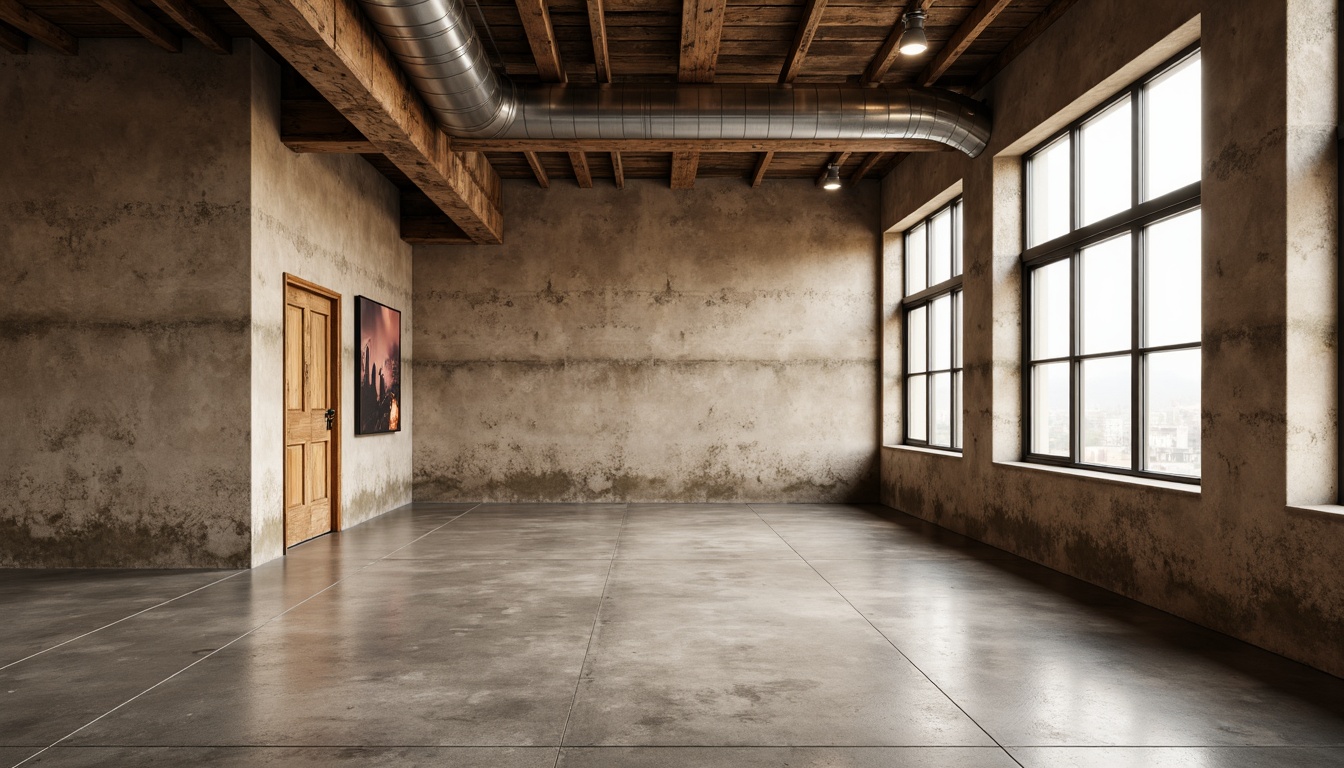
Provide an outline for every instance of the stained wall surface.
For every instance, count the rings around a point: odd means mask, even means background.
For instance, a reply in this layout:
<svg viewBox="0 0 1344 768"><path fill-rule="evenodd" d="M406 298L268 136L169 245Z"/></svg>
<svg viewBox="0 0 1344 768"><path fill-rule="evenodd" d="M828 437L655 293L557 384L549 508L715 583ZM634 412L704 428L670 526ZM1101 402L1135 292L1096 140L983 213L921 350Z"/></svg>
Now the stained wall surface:
<svg viewBox="0 0 1344 768"><path fill-rule="evenodd" d="M506 243L500 247L416 246L414 270L416 412L414 478L416 500L599 501L863 501L876 499L878 207L876 184L829 194L804 181L778 181L753 190L738 179L699 179L693 190L670 190L665 182L629 181L626 188L579 189L557 180L548 191L520 181L505 184Z"/></svg>
<svg viewBox="0 0 1344 768"><path fill-rule="evenodd" d="M29 55L0 57L0 257L4 265L0 294L0 409L6 415L0 443L0 566L245 566L250 557L248 196L249 106L244 98L251 74L246 57L218 57L190 43L181 55L169 55L138 40L83 40L78 57L58 56L37 45Z"/></svg>
<svg viewBox="0 0 1344 768"><path fill-rule="evenodd" d="M411 366L403 365L401 432L355 437L355 296L363 295L402 311L402 355L407 362L412 354L411 247L400 239L399 195L391 183L357 155L294 154L279 140L280 70L267 54L250 44L243 44L251 65L251 377L252 565L272 559L283 553L283 320L284 276L287 272L341 294L341 359L342 416L339 423L343 469L340 493L340 524L345 529L410 502L413 407Z"/></svg>
<svg viewBox="0 0 1344 768"><path fill-rule="evenodd" d="M949 154L911 157L883 181L883 227L900 229L928 201L958 182L963 185L966 219L964 456L943 455L890 445L882 450L882 502L1338 675L1344 673L1344 519L1335 503L1335 214L1335 8L1327 1L1265 3L1252 0L1084 0L1073 7L997 79L990 93L997 123L991 148L976 161ZM1195 40L1203 50L1203 262L1202 485L1185 487L1023 465L1022 456L1021 347L1022 154ZM900 239L889 236L884 301L884 420L887 442L900 441Z"/></svg>

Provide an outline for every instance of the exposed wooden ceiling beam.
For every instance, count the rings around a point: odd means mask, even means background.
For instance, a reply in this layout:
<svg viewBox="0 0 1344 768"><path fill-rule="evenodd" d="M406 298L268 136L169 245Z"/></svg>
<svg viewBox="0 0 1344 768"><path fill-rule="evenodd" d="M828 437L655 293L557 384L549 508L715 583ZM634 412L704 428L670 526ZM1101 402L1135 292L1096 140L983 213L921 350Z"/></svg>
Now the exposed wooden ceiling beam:
<svg viewBox="0 0 1344 768"><path fill-rule="evenodd" d="M539 186L545 188L549 188L549 181L547 173L539 158L535 152L525 151L523 154L529 165Z"/></svg>
<svg viewBox="0 0 1344 768"><path fill-rule="evenodd" d="M803 61L819 27L822 16L828 0L807 0L792 44L779 80L780 83L792 83L801 71Z"/></svg>
<svg viewBox="0 0 1344 768"><path fill-rule="evenodd" d="M293 151L303 153L370 154L377 153L376 147L342 114L334 106L320 99L281 99L280 131L282 143Z"/></svg>
<svg viewBox="0 0 1344 768"><path fill-rule="evenodd" d="M925 69L919 78L919 84L930 87L944 74L1009 5L1012 0L981 0L957 29L952 36Z"/></svg>
<svg viewBox="0 0 1344 768"><path fill-rule="evenodd" d="M131 0L94 0L98 5L151 42L167 51L176 53L181 51L181 40L179 36L150 16Z"/></svg>
<svg viewBox="0 0 1344 768"><path fill-rule="evenodd" d="M927 152L954 151L949 147L934 141L911 139L799 140L621 139L470 139L462 138L453 140L453 145L459 149L486 152L564 152L577 151L600 152L643 152L647 153L689 151L712 153L735 152L833 152L842 151L869 152L876 151Z"/></svg>
<svg viewBox="0 0 1344 768"><path fill-rule="evenodd" d="M689 189L693 188L698 169L699 151L680 151L673 153L673 158L670 185L672 189Z"/></svg>
<svg viewBox="0 0 1344 768"><path fill-rule="evenodd" d="M878 152L869 153L869 154L856 170L850 179L851 183L856 183L864 178L886 155L886 153Z"/></svg>
<svg viewBox="0 0 1344 768"><path fill-rule="evenodd" d="M569 153L569 157L574 170L576 181L579 187L587 189L593 187L591 172L587 162L586 155L583 151L575 151Z"/></svg>
<svg viewBox="0 0 1344 768"><path fill-rule="evenodd" d="M536 62L539 77L544 81L562 83L567 81L554 30L545 0L516 0L524 31Z"/></svg>
<svg viewBox="0 0 1344 768"><path fill-rule="evenodd" d="M438 206L418 189L410 189L401 191L400 214L400 237L405 242L415 244L469 244L473 242L469 236L438 208Z"/></svg>
<svg viewBox="0 0 1344 768"><path fill-rule="evenodd" d="M1011 41L977 77L975 89L981 88L996 76L1023 51L1028 47L1062 16L1078 0L1055 0Z"/></svg>
<svg viewBox="0 0 1344 768"><path fill-rule="evenodd" d="M625 179L623 163L619 152L610 152L613 169L613 179L617 189L625 189Z"/></svg>
<svg viewBox="0 0 1344 768"><path fill-rule="evenodd" d="M828 161L822 169L816 180L816 184L821 184L825 179L831 165L843 166L843 165L853 153L849 151L835 153Z"/></svg>
<svg viewBox="0 0 1344 768"><path fill-rule="evenodd" d="M5 24L0 24L0 48L10 53L19 54L23 54L27 53L28 41L28 37L17 30Z"/></svg>
<svg viewBox="0 0 1344 768"><path fill-rule="evenodd" d="M476 243L501 243L503 228L499 197L478 182L477 175L494 176L488 163L471 171L416 92L409 85L399 65L377 35L355 0L227 0L231 7L337 109Z"/></svg>
<svg viewBox="0 0 1344 768"><path fill-rule="evenodd" d="M605 17L604 0L587 0L587 10L593 46L597 82L608 83L612 82L612 75L609 56Z"/></svg>
<svg viewBox="0 0 1344 768"><path fill-rule="evenodd" d="M759 187L764 179L775 153L774 151L768 151L760 155L750 183L753 188Z"/></svg>
<svg viewBox="0 0 1344 768"><path fill-rule="evenodd" d="M209 50L217 54L226 55L232 51L231 38L226 35L193 4L188 0L154 0L155 4L176 23L194 37Z"/></svg>
<svg viewBox="0 0 1344 768"><path fill-rule="evenodd" d="M43 17L32 12L16 0L0 0L0 20L14 27L18 30L60 52L69 55L75 55L79 49L76 39L67 32Z"/></svg>
<svg viewBox="0 0 1344 768"><path fill-rule="evenodd" d="M680 58L678 74L678 81L685 83L710 83L714 80L721 43L721 39L728 0L683 0Z"/></svg>
<svg viewBox="0 0 1344 768"><path fill-rule="evenodd" d="M904 29L903 18L906 13L916 10L921 10L927 12L936 0L909 0L903 6L895 24L884 42L862 76L862 83L867 84L876 84L880 82L895 63L900 54L898 46Z"/></svg>

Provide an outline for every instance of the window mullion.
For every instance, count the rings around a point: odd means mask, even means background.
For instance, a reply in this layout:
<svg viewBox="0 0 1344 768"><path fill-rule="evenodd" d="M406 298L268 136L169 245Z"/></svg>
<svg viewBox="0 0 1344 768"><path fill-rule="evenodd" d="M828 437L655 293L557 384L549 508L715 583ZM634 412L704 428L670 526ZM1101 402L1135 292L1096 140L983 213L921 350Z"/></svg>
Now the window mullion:
<svg viewBox="0 0 1344 768"><path fill-rule="evenodd" d="M1081 429L1082 423L1080 410L1082 406L1081 389L1081 363L1078 358L1081 351L1081 269L1080 254L1076 251L1070 258L1070 317L1069 414L1070 462L1081 463Z"/></svg>
<svg viewBox="0 0 1344 768"><path fill-rule="evenodd" d="M1131 352L1131 468L1136 472L1141 471L1144 465L1142 453L1146 445L1145 425L1146 421L1145 404L1142 390L1145 359L1142 352L1144 330L1143 313L1146 307L1144 293L1146 260L1144 239L1145 231L1141 226L1135 230L1131 236L1132 284L1131 289L1132 303L1131 314L1132 345Z"/></svg>

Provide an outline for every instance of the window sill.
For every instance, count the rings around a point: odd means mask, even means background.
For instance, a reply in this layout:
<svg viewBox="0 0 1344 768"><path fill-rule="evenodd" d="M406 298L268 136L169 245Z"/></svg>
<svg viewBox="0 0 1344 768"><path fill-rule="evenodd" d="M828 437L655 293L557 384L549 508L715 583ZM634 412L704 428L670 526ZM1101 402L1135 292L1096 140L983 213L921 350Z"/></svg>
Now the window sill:
<svg viewBox="0 0 1344 768"><path fill-rule="evenodd" d="M1287 510L1290 515L1315 518L1327 518L1344 522L1344 505L1288 505Z"/></svg>
<svg viewBox="0 0 1344 768"><path fill-rule="evenodd" d="M1137 476L1121 475L1107 472L1095 471L1071 467L1061 467L1044 464L1016 461L997 461L994 466L1063 475L1115 485L1133 488L1137 487L1179 492L1196 496L1200 495L1201 489L1200 485Z"/></svg>
<svg viewBox="0 0 1344 768"><path fill-rule="evenodd" d="M952 458L961 459L963 455L960 450L944 449L901 444L894 445L883 445L884 449L930 455Z"/></svg>

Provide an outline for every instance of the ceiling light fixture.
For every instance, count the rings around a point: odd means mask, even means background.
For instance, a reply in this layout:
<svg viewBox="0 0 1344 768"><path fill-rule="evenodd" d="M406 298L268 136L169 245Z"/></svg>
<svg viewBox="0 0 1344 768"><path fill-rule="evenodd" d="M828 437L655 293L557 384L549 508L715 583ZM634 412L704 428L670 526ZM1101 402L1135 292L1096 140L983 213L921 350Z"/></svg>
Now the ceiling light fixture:
<svg viewBox="0 0 1344 768"><path fill-rule="evenodd" d="M913 11L905 14L902 19L904 30L899 40L898 47L901 54L909 56L920 55L928 49L928 43L924 28L925 16L924 11Z"/></svg>
<svg viewBox="0 0 1344 768"><path fill-rule="evenodd" d="M840 172L840 168L838 164L829 164L826 176L822 185L823 189L830 190L835 190L841 188Z"/></svg>

